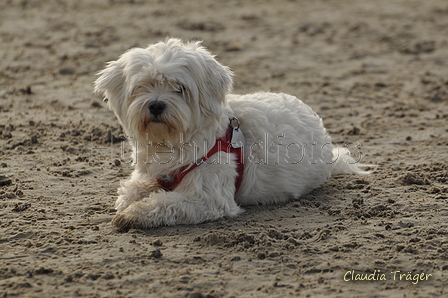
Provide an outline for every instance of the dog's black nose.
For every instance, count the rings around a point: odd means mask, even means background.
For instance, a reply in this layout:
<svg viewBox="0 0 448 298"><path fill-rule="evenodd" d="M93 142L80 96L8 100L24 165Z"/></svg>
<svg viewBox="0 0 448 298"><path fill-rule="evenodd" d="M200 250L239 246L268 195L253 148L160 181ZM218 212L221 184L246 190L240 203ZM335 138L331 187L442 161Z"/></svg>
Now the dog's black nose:
<svg viewBox="0 0 448 298"><path fill-rule="evenodd" d="M153 101L149 106L149 110L152 115L157 116L158 116L163 113L164 109L166 108L166 104L164 102L158 101Z"/></svg>

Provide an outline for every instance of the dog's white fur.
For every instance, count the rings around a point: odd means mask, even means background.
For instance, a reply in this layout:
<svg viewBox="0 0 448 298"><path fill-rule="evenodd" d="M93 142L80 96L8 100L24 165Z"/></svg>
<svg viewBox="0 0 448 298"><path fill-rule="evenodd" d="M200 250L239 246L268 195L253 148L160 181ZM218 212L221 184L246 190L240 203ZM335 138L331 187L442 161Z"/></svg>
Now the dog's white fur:
<svg viewBox="0 0 448 298"><path fill-rule="evenodd" d="M104 94L129 138L134 150L135 168L130 179L122 183L116 203L117 214L112 224L120 229L157 227L165 225L194 224L217 219L224 216L236 216L242 212L240 205L276 203L299 197L322 185L332 174L347 173L365 174L350 156L348 150L335 148L323 125L322 120L311 108L295 97L286 94L258 93L240 96L231 94L233 74L229 68L221 65L199 42L185 42L173 38L144 48L134 48L126 52L116 61L109 62L94 84L96 93ZM164 191L155 180L160 175L168 174L184 165L194 163L214 146L216 139L224 135L231 117L237 117L247 141L244 151L244 173L240 190L235 195L236 164L235 157L221 151L185 176L179 186L172 191ZM155 102L164 103L158 115L150 111L149 106Z"/></svg>

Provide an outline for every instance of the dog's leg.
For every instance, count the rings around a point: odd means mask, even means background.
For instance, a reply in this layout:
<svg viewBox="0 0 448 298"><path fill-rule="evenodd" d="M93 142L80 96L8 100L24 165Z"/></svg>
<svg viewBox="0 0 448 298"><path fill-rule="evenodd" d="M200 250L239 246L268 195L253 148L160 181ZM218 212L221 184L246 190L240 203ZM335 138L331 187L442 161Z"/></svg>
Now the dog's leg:
<svg viewBox="0 0 448 298"><path fill-rule="evenodd" d="M115 209L120 212L127 208L131 204L144 198L149 196L151 193L156 192L161 190L160 185L153 179L149 177L145 177L138 175L133 175L130 179L126 181L121 183L121 186L118 190L119 197L115 203Z"/></svg>
<svg viewBox="0 0 448 298"><path fill-rule="evenodd" d="M243 210L239 208L233 198L233 193L226 194L221 194L217 192L210 194L206 197L202 194L198 193L192 197L188 197L181 193L177 192L167 192L162 191L153 193L139 201L135 201L122 211L118 211L112 222L113 226L120 230L128 230L131 228L146 229L161 226L170 226L180 224L195 224L211 220L215 220L224 216L235 216L241 213Z"/></svg>

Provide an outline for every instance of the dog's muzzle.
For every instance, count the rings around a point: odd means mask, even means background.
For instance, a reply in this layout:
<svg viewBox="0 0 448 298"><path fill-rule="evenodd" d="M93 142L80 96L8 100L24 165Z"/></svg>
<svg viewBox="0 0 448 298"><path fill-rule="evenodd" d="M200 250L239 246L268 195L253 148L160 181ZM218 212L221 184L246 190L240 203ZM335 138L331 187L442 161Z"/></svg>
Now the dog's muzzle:
<svg viewBox="0 0 448 298"><path fill-rule="evenodd" d="M165 109L166 108L166 104L163 102L159 101L155 101L151 103L148 108L152 116L157 117L161 115Z"/></svg>

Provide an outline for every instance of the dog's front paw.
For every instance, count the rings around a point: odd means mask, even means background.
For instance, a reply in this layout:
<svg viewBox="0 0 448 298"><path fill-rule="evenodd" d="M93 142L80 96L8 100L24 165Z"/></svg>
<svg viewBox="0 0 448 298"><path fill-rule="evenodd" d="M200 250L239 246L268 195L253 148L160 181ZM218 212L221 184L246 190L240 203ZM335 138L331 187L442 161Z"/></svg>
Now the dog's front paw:
<svg viewBox="0 0 448 298"><path fill-rule="evenodd" d="M146 229L153 228L166 225L172 225L175 223L172 218L167 218L166 210L163 207L155 205L154 202L139 201L133 203L123 210L118 212L115 216L112 221L112 226L119 231L123 231L125 232L132 228L137 229Z"/></svg>
<svg viewBox="0 0 448 298"><path fill-rule="evenodd" d="M126 232L130 230L132 228L136 228L135 223L133 218L129 216L125 213L119 213L117 214L116 214L111 223L114 228L120 232Z"/></svg>
<svg viewBox="0 0 448 298"><path fill-rule="evenodd" d="M135 229L146 229L152 227L148 221L148 220L142 211L138 204L134 203L127 207L125 210L117 212L115 216L112 221L112 226L119 231L126 232L130 229L134 228Z"/></svg>
<svg viewBox="0 0 448 298"><path fill-rule="evenodd" d="M119 213L123 211L127 208L132 204L145 198L154 193L161 191L162 189L160 185L157 182L150 178L146 181L141 179L137 180L129 180L122 183L122 187L117 190L119 195L117 200L115 203L115 208Z"/></svg>

